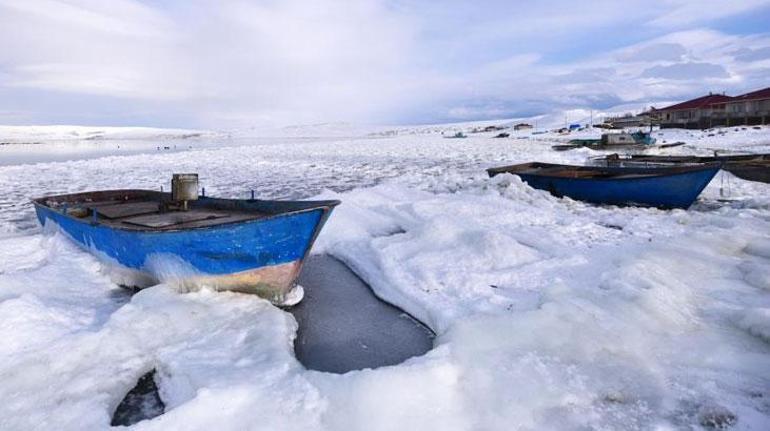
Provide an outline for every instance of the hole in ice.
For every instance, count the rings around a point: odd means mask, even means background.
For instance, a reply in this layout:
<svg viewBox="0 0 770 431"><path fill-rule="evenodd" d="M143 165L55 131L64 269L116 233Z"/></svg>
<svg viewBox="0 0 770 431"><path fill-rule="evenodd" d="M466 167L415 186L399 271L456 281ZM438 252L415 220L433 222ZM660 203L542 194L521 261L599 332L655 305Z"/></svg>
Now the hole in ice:
<svg viewBox="0 0 770 431"><path fill-rule="evenodd" d="M398 235L406 233L406 232L407 231L400 227L398 227L394 229L383 233L379 235L375 235L375 237L386 237Z"/></svg>
<svg viewBox="0 0 770 431"><path fill-rule="evenodd" d="M299 328L294 347L297 359L309 369L338 373L367 368L373 368L398 364L409 358L421 355L432 349L434 334L430 329L400 309L384 302L375 296L369 287L343 263L328 255L308 256L300 278L300 283L306 289L303 301L289 310L297 320Z"/></svg>
<svg viewBox="0 0 770 431"><path fill-rule="evenodd" d="M134 294L138 292L138 289L128 288L119 285L117 288L110 290L109 295L108 293L109 298L113 300L116 304L120 305L124 305L129 302Z"/></svg>
<svg viewBox="0 0 770 431"><path fill-rule="evenodd" d="M709 406L701 409L699 413L699 422L702 427L709 429L716 429L721 430L728 429L737 423L737 416L732 412L721 406Z"/></svg>
<svg viewBox="0 0 770 431"><path fill-rule="evenodd" d="M144 420L156 417L164 413L165 409L165 405L160 397L158 389L154 377L156 372L154 369L141 377L134 388L129 391L114 412L111 422L111 426L129 426Z"/></svg>
<svg viewBox="0 0 770 431"><path fill-rule="evenodd" d="M124 284L118 284L118 287L121 289L122 293L116 293L115 296L119 296L124 295L130 297L139 292L143 288L136 286L132 286Z"/></svg>
<svg viewBox="0 0 770 431"><path fill-rule="evenodd" d="M606 223L598 222L597 224L606 228L617 230L621 231L624 230L623 226L617 225L618 224Z"/></svg>

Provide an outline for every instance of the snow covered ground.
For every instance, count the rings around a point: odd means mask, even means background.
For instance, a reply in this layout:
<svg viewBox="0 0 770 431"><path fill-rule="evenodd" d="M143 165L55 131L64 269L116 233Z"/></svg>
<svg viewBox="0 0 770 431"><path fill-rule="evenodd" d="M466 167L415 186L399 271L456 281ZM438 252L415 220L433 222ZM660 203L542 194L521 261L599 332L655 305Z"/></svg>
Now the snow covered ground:
<svg viewBox="0 0 770 431"><path fill-rule="evenodd" d="M697 429L770 430L770 185L747 182L720 172L690 211L600 207L550 196L509 175L486 178L485 167L533 160L578 163L598 154L587 149L556 153L549 147L565 137L521 132L508 139L491 139L492 133L470 135L469 139L444 139L441 134L465 125L392 128L356 138L278 139L274 141L218 138L211 145L182 152L160 152L0 167L0 410L0 429L107 429L113 410L139 377L155 367L167 413L133 426L137 429L401 430L412 429L472 430ZM292 344L297 326L291 315L254 296L204 291L179 295L161 284L130 297L110 282L97 261L58 234L42 235L28 199L33 196L106 188L157 188L168 183L172 172L197 172L209 195L244 197L253 189L264 198L341 198L314 251L330 253L348 264L384 298L408 311L438 332L434 350L397 366L337 375L306 370L293 357ZM675 154L723 149L770 153L770 129L732 128L716 132L669 130L655 133L658 139L688 145L654 152Z"/></svg>

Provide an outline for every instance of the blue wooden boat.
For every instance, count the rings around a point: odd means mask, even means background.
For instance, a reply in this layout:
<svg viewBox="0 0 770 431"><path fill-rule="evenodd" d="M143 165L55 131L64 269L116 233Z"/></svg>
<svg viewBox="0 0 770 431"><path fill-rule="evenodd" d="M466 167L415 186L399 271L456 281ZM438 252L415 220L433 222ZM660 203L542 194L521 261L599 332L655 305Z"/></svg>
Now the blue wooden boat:
<svg viewBox="0 0 770 431"><path fill-rule="evenodd" d="M612 167L576 166L534 162L488 169L488 175L493 176L503 173L510 173L518 176L531 187L548 191L558 197L566 196L575 199L600 204L649 206L663 208L688 208L720 169L719 163L669 167Z"/></svg>
<svg viewBox="0 0 770 431"><path fill-rule="evenodd" d="M609 166L642 166L651 164L656 165L671 165L701 163L721 163L723 169L744 180L770 183L770 154L741 154L727 155L701 156L689 155L669 156L636 154L628 156L622 156L618 154L613 154L592 160L602 165Z"/></svg>
<svg viewBox="0 0 770 431"><path fill-rule="evenodd" d="M283 303L294 286L303 263L323 225L339 201L272 201L252 199L244 200L197 197L197 176L194 197L180 201L175 190L170 193L145 190L113 190L43 197L33 200L40 225L57 227L81 246L112 267L115 281L126 286L144 287L162 282L173 284L185 290L205 286L219 290L231 290L257 294L276 303Z"/></svg>

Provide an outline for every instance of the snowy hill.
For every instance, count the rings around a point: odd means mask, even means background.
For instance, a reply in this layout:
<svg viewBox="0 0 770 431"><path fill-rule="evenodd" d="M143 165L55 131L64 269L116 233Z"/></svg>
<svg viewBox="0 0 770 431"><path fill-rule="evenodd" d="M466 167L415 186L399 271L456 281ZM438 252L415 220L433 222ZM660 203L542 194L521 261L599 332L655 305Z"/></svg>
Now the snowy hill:
<svg viewBox="0 0 770 431"><path fill-rule="evenodd" d="M185 139L219 135L215 132L201 130L156 128L144 127L106 127L63 125L45 125L43 126L0 126L0 143L29 143L47 141L110 140L175 139Z"/></svg>

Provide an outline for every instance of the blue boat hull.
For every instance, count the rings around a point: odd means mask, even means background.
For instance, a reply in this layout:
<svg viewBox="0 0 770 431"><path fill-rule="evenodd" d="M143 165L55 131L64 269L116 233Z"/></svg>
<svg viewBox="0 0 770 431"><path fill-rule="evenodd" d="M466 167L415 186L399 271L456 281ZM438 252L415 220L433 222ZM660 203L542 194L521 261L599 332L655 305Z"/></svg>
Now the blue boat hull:
<svg viewBox="0 0 770 431"><path fill-rule="evenodd" d="M602 168L606 171L616 171L620 177L592 178L571 178L515 172L511 172L519 177L530 186L538 189L545 190L558 197L566 196L574 199L598 204L619 205L637 205L664 208L689 208L719 170L719 166L710 166L676 173L656 175L638 176L629 175L623 177L623 173L643 172L650 173L650 169L629 170L622 168ZM492 169L489 175L493 175Z"/></svg>
<svg viewBox="0 0 770 431"><path fill-rule="evenodd" d="M116 280L122 284L142 287L160 282L174 284L187 290L203 286L224 290L233 290L254 293L276 302L282 302L284 297L295 285L303 261L336 202L331 204L275 214L267 218L186 230L148 231L120 229L72 216L63 211L48 207L36 200L35 205L38 219L45 228L52 223L78 244L111 266ZM202 202L235 201L204 198ZM249 206L248 201L239 201L239 207ZM262 205L269 205L268 201L255 201Z"/></svg>

